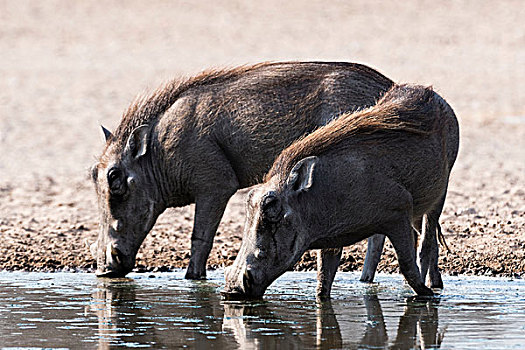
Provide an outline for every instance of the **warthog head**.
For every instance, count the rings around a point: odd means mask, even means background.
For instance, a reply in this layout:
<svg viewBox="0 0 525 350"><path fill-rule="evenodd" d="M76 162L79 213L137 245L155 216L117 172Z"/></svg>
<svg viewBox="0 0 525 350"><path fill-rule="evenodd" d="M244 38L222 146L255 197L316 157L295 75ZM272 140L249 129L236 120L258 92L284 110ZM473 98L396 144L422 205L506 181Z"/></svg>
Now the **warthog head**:
<svg viewBox="0 0 525 350"><path fill-rule="evenodd" d="M161 211L158 207L158 191L154 185L150 159L148 152L149 126L143 125L133 130L125 143L118 142L110 132L103 128L106 139L106 147L98 163L93 166L91 175L94 182L97 195L100 218L99 236L97 242L91 245L90 250L97 262L97 276L104 277L120 277L125 275L133 269L137 252L144 239L154 224Z"/></svg>
<svg viewBox="0 0 525 350"><path fill-rule="evenodd" d="M249 193L247 201L247 217L240 251L233 265L227 268L225 272L226 284L223 294L228 298L258 298L262 296L269 285L282 274L293 266L307 249L311 240L308 234L308 228L304 221L304 207L309 204L304 203L304 192L309 190L312 185L314 168L317 158L312 156L301 160L293 168L285 181L279 181L278 176L274 176L267 182L257 186Z"/></svg>

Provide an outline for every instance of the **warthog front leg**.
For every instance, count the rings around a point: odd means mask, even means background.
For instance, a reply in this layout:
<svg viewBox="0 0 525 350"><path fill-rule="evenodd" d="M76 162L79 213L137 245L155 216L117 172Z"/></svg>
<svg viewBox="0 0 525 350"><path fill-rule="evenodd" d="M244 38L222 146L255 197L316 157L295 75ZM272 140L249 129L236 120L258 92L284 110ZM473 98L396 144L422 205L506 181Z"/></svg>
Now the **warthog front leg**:
<svg viewBox="0 0 525 350"><path fill-rule="evenodd" d="M333 249L322 249L318 251L317 259L318 281L316 293L318 299L328 299L330 296L331 288L339 265L342 252L342 248L335 248Z"/></svg>
<svg viewBox="0 0 525 350"><path fill-rule="evenodd" d="M378 264L382 253L385 239L385 235L380 234L376 234L368 238L368 242L367 251L365 259L362 273L360 281L369 283L373 282Z"/></svg>
<svg viewBox="0 0 525 350"><path fill-rule="evenodd" d="M191 238L191 257L185 277L187 279L202 279L206 278L206 263L212 247L214 238L221 219L229 199L231 195L225 195L218 197L212 196L196 200L196 205L193 232Z"/></svg>

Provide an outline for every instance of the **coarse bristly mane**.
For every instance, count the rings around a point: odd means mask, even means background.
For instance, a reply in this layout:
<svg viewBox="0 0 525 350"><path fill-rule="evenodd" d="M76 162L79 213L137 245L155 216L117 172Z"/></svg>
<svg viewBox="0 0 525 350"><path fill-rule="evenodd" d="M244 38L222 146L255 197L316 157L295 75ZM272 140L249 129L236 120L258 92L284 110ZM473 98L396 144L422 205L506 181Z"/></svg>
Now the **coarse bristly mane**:
<svg viewBox="0 0 525 350"><path fill-rule="evenodd" d="M181 78L172 80L163 85L149 94L140 95L135 99L124 113L122 117L121 121L109 143L116 143L118 149L123 148L131 132L140 125L147 124L154 121L174 104L180 95L192 88L213 84L220 83L237 78L248 72L267 67L274 66L283 66L284 69L290 69L289 66L304 64L325 64L333 66L337 65L349 69L365 74L371 78L388 81L390 80L369 67L357 63L339 62L303 62L289 61L287 62L265 62L249 65L245 65L233 68L206 70L195 76L188 78Z"/></svg>
<svg viewBox="0 0 525 350"><path fill-rule="evenodd" d="M395 85L373 106L356 112L344 114L337 119L295 142L283 151L275 161L272 167L265 177L265 182L276 175L280 175L284 179L298 161L309 156L318 156L329 150L333 150L353 141L357 142L369 140L390 140L404 137L407 133L424 135L433 132L437 125L435 109L438 105L432 102L435 95L431 87L426 87L414 85Z"/></svg>
<svg viewBox="0 0 525 350"><path fill-rule="evenodd" d="M140 125L147 124L154 121L174 104L181 94L191 88L211 84L219 83L232 78L238 77L247 72L269 64L271 63L262 63L258 64L242 66L230 69L207 70L194 77L173 79L151 93L144 95L140 95L135 99L124 113L120 123L115 132L113 137L110 142L115 143L121 148L123 148L131 132Z"/></svg>

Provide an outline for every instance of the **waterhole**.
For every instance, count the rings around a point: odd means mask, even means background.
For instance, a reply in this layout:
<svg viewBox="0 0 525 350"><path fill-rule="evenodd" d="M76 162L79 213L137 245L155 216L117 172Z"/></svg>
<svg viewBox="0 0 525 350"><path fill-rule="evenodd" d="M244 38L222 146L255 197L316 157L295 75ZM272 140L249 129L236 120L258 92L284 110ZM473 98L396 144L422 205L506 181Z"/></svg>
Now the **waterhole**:
<svg viewBox="0 0 525 350"><path fill-rule="evenodd" d="M431 300L412 299L413 293L398 275L378 275L374 284L363 284L356 273L339 273L334 284L331 302L318 303L315 299L315 273L289 272L277 280L269 289L263 300L258 302L229 302L222 299L220 292L224 284L222 271L209 271L207 281L186 281L182 272L132 275L124 279L97 279L93 274L69 273L0 273L0 348L107 348L111 347L154 348L209 348L230 349L291 348L300 349L323 348L397 348L496 349L523 348L525 344L525 280L463 277L444 277L445 288L440 296Z"/></svg>

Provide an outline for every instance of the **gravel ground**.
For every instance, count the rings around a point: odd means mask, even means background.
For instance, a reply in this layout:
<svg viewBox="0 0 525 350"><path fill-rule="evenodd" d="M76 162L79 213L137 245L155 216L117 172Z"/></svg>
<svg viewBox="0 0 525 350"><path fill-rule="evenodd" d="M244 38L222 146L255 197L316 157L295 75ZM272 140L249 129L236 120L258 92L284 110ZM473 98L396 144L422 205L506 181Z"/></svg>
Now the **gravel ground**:
<svg viewBox="0 0 525 350"><path fill-rule="evenodd" d="M360 1L327 3L323 1L251 4L240 1L221 1L210 3L178 2L107 1L103 3L78 1L27 1L1 0L0 6L0 176L0 270L53 271L91 271L95 265L84 243L94 241L97 233L97 215L94 192L87 178L87 170L103 147L98 122L114 129L124 110L137 94L175 76L194 74L205 68L229 66L268 60L339 60L366 63L399 82L430 84L454 107L460 121L461 146L441 221L450 251L442 250L439 264L445 273L524 277L525 267L525 28L522 24L525 8L521 1L446 1L437 5L432 1L407 1L401 6L391 2ZM138 271L167 270L187 266L194 207L169 209L162 215L140 250L137 263ZM211 269L231 264L240 244L244 214L244 190L232 198L219 230L209 262ZM366 247L362 243L345 249L341 271L361 269ZM379 271L397 271L397 263L390 245L383 255ZM307 271L315 268L315 252L307 252L296 268Z"/></svg>

